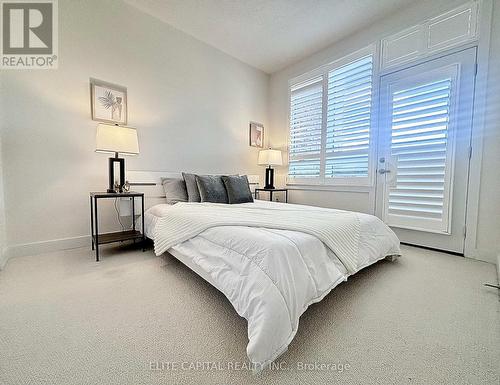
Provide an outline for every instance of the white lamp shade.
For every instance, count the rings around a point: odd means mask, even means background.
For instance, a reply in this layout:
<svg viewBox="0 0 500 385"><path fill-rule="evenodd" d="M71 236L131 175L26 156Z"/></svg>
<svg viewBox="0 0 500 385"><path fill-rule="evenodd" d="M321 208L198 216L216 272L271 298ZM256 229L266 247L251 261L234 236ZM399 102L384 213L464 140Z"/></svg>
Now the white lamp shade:
<svg viewBox="0 0 500 385"><path fill-rule="evenodd" d="M282 152L279 150L265 149L267 150L263 150L259 151L258 162L259 165L269 165L274 166L272 165L280 166L283 164L282 159Z"/></svg>
<svg viewBox="0 0 500 385"><path fill-rule="evenodd" d="M96 152L102 152L119 153L127 155L134 155L139 154L139 148L136 128L132 128L101 123L97 126L96 141Z"/></svg>

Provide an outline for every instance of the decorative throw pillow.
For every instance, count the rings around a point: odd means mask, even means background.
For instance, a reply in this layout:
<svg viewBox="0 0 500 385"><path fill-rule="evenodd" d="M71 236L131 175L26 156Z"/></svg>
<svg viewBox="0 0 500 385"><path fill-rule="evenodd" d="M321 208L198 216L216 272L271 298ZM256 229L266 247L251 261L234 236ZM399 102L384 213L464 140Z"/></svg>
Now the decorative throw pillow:
<svg viewBox="0 0 500 385"><path fill-rule="evenodd" d="M234 204L245 203L254 201L249 185L248 179L246 175L241 176L223 176L221 177L226 189L228 197L228 204Z"/></svg>
<svg viewBox="0 0 500 385"><path fill-rule="evenodd" d="M215 175L203 175L205 176L196 175L196 180L201 200L201 202L224 203L228 203L228 198L226 190L221 176Z"/></svg>
<svg viewBox="0 0 500 385"><path fill-rule="evenodd" d="M166 197L167 204L174 204L180 202L188 202L188 196L186 186L186 184L184 180L180 178L162 178L162 183Z"/></svg>
<svg viewBox="0 0 500 385"><path fill-rule="evenodd" d="M183 171L182 175L186 185L186 188L189 202L200 202L201 200L196 180L196 176L195 174L185 173Z"/></svg>

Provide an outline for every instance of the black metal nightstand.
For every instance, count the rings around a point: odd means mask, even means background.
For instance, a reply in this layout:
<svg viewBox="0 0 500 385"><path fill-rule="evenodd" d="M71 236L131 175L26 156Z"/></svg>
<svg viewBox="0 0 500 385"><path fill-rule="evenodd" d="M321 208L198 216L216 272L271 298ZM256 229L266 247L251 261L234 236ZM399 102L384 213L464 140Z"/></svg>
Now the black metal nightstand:
<svg viewBox="0 0 500 385"><path fill-rule="evenodd" d="M92 250L96 250L96 261L99 261L99 245L104 244L129 240L135 240L139 239L143 242L145 241L144 228L144 193L133 192L123 193L91 192L90 195L91 230ZM99 234L98 229L98 199L107 199L109 198L130 198L132 207L133 225L132 230L121 231L110 233ZM141 200L142 228L142 233L135 228L135 198L140 196Z"/></svg>
<svg viewBox="0 0 500 385"><path fill-rule="evenodd" d="M262 191L265 192L269 192L269 201L272 201L273 193L276 192L285 192L285 203L288 203L288 189L284 188L280 189L278 188L272 189L260 188L256 188L255 191L255 199L258 199L260 195L259 193Z"/></svg>

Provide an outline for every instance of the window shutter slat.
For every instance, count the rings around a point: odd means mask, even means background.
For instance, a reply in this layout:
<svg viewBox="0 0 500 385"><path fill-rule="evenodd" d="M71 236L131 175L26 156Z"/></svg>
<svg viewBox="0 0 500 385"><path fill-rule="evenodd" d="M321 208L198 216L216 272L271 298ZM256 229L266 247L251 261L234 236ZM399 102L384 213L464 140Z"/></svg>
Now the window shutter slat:
<svg viewBox="0 0 500 385"><path fill-rule="evenodd" d="M289 177L294 178L314 178L319 176L320 168L320 159L299 160L298 161L294 160L289 160Z"/></svg>

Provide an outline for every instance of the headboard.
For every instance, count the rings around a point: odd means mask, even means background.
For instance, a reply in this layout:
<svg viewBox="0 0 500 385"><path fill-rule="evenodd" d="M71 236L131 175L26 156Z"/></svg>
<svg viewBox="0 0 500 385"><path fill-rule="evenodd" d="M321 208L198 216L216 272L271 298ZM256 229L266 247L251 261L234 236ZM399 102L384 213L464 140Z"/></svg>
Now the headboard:
<svg viewBox="0 0 500 385"><path fill-rule="evenodd" d="M165 194L161 182L161 178L182 178L181 172L161 171L141 171L127 170L126 177L130 184L132 191L143 192L145 195L145 210L157 204L165 203ZM248 175L249 184L252 191L253 192L255 188L259 186L260 180L260 175Z"/></svg>

